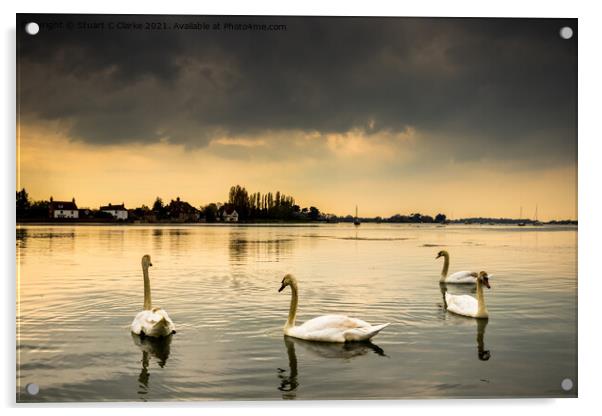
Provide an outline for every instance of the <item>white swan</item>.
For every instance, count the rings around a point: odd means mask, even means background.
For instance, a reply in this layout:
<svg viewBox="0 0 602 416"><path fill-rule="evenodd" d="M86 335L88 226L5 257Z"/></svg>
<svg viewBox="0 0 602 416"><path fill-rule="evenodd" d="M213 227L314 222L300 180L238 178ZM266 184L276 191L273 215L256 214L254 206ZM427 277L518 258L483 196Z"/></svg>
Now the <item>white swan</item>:
<svg viewBox="0 0 602 416"><path fill-rule="evenodd" d="M174 324L168 315L166 311L158 307L152 308L151 298L150 283L148 272L148 268L152 265L150 255L144 255L141 262L143 271L144 285L144 310L138 313L131 324L131 332L137 335L155 337L164 337L176 332Z"/></svg>
<svg viewBox="0 0 602 416"><path fill-rule="evenodd" d="M477 299L469 295L453 295L448 292L444 293L448 311L460 315L476 318L488 318L489 314L485 302L483 290L483 285L490 289L489 276L485 271L481 271L478 275L476 288L477 294Z"/></svg>
<svg viewBox="0 0 602 416"><path fill-rule="evenodd" d="M438 254L436 258L444 257L444 263L440 279L440 283L463 284L474 284L477 277L477 272L466 271L462 271L454 273L448 276L449 262L449 254L446 250L441 250Z"/></svg>
<svg viewBox="0 0 602 416"><path fill-rule="evenodd" d="M288 273L282 280L279 292L283 290L286 286L290 286L292 291L292 295L288 319L284 328L284 334L292 337L310 341L331 342L336 342L341 343L355 341L365 341L370 339L390 324L373 325L361 320L341 315L325 315L310 320L299 326L295 326L295 321L298 302L298 288L296 279Z"/></svg>

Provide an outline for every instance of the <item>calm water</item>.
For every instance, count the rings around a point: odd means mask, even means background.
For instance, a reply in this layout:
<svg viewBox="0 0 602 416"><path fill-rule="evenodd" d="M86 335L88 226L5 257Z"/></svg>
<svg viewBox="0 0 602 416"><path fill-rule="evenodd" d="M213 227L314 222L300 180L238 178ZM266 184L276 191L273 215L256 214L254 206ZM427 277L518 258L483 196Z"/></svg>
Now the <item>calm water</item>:
<svg viewBox="0 0 602 416"><path fill-rule="evenodd" d="M26 401L166 400L419 398L440 397L576 396L576 388L567 394L560 387L561 379L577 377L576 287L577 227L550 227L361 225L357 231L350 223L318 226L28 226L17 228L18 299L17 400ZM290 299L290 289L277 293L281 279L289 271L299 279L300 297L298 323L321 314L344 313L375 323L392 322L371 344L335 345L309 343L282 337ZM434 257L443 247L451 253L451 271L484 269L494 276L485 294L491 318L484 322L446 314L438 281L443 261ZM129 334L129 323L142 306L143 289L140 259L145 252L152 255L151 281L154 305L165 307L179 329L172 339L159 343L142 342ZM24 392L27 383L38 383L41 392L35 397ZM474 293L474 288L448 287L454 293Z"/></svg>

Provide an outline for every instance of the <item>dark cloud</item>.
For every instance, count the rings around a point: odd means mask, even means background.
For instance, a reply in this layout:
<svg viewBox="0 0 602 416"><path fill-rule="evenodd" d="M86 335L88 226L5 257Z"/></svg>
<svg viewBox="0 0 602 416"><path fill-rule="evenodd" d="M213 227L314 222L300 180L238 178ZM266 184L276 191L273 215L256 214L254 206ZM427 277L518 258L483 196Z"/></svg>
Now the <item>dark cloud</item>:
<svg viewBox="0 0 602 416"><path fill-rule="evenodd" d="M570 24L577 34L577 19L311 18L288 17L100 16L18 15L18 25L34 20L40 23L63 22L63 29L43 30L35 37L19 31L18 40L20 109L22 120L65 120L71 124L70 136L94 144L152 142L164 138L191 146L205 146L212 137L225 134L250 136L269 131L307 130L325 134L372 126L368 131L403 131L408 125L430 138L429 148L439 147L457 160L486 158L543 158L557 162L576 160L577 39L563 40L558 35L559 28ZM286 31L222 31L68 30L66 24L108 22L235 23L286 24Z"/></svg>

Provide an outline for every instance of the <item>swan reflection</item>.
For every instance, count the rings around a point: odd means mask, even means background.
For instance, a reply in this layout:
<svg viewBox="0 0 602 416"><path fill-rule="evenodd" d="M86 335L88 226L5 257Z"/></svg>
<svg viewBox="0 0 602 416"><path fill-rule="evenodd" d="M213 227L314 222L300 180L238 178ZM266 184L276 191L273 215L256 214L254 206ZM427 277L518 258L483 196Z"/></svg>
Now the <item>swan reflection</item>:
<svg viewBox="0 0 602 416"><path fill-rule="evenodd" d="M488 324L488 319L477 319L477 342L478 358L482 361L486 361L490 359L491 355L490 350L486 350L484 343L485 330Z"/></svg>
<svg viewBox="0 0 602 416"><path fill-rule="evenodd" d="M172 340L172 336L165 337L161 338L143 337L133 334L131 334L134 344L138 346L142 353L142 357L141 361L142 367L138 377L139 387L138 393L143 399L149 390L149 384L150 374L149 370L150 358L153 357L157 360L158 365L162 368L165 366L170 354L170 345Z"/></svg>
<svg viewBox="0 0 602 416"><path fill-rule="evenodd" d="M288 371L281 368L277 369L280 385L278 388L282 393L282 399L296 399L296 390L299 386L298 373L298 362L295 348L298 346L309 354L320 358L350 360L360 356L363 356L371 352L383 357L386 357L384 350L377 345L369 341L344 343L335 343L307 341L287 336L283 336L287 354L289 367Z"/></svg>
<svg viewBox="0 0 602 416"><path fill-rule="evenodd" d="M286 370L281 368L277 369L278 373L278 377L280 380L280 385L278 388L282 393L282 399L295 399L296 395L295 391L298 386L297 378L298 374L297 359L295 349L295 343L291 337L284 336L284 341L287 352L289 364L289 371L286 375Z"/></svg>

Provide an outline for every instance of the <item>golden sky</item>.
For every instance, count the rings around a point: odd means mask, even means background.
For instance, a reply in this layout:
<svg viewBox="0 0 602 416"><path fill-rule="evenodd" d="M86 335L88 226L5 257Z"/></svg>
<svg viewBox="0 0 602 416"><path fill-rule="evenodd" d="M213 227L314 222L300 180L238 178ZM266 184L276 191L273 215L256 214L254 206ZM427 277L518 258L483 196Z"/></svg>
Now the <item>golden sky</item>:
<svg viewBox="0 0 602 416"><path fill-rule="evenodd" d="M381 133L374 135L358 130L342 134L287 132L288 146L283 150L280 134L257 137L225 137L212 140L207 147L193 149L164 141L153 144L93 145L69 139L66 128L59 123L23 124L19 128L18 165L18 188L25 187L33 199L69 200L74 196L79 207L95 208L108 203L125 203L128 208L151 204L157 195L168 201L179 196L197 207L212 202L225 202L230 185L240 184L252 192L280 191L293 196L301 206L315 205L323 211L340 215L352 214L357 203L361 215L369 216L420 213L432 215L442 212L454 218L479 216L490 217L518 217L522 205L525 217L533 216L537 203L540 220L576 218L576 165L534 167L527 163L511 162L497 163L491 160L463 161L441 158L415 173L417 164L422 166L420 143L424 139L419 132L410 128L399 134Z"/></svg>

